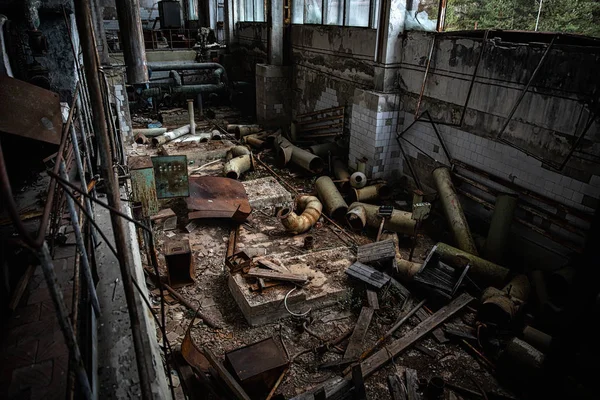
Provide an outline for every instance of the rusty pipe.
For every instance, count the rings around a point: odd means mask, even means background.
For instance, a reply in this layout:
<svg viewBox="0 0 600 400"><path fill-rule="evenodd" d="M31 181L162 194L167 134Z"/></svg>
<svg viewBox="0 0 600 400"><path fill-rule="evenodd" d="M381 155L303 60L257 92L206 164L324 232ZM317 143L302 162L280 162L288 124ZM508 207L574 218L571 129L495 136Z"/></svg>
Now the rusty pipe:
<svg viewBox="0 0 600 400"><path fill-rule="evenodd" d="M296 146L292 145L292 149L291 162L299 166L304 169L309 171L313 173L319 173L323 170L324 166L323 160L319 157L307 151Z"/></svg>
<svg viewBox="0 0 600 400"><path fill-rule="evenodd" d="M251 134L253 135L248 135L244 137L242 141L246 144L258 149L261 149L267 147L267 142L257 135L255 134Z"/></svg>
<svg viewBox="0 0 600 400"><path fill-rule="evenodd" d="M157 146L163 144L172 140L190 133L190 125L185 125L185 126L175 129L172 131L164 133L163 135L157 136L152 139L152 145Z"/></svg>
<svg viewBox="0 0 600 400"><path fill-rule="evenodd" d="M261 128L257 125L240 125L235 128L235 135L237 139L241 139L246 136L251 134L260 132Z"/></svg>
<svg viewBox="0 0 600 400"><path fill-rule="evenodd" d="M338 220L343 218L346 214L348 210L348 206L330 177L326 176L322 176L316 180L315 187L319 198L325 206L326 213L332 218Z"/></svg>
<svg viewBox="0 0 600 400"><path fill-rule="evenodd" d="M399 275L400 280L404 282L408 282L412 281L415 275L419 272L422 267L422 263L417 263L401 258L397 256L395 260L396 262L396 269Z"/></svg>
<svg viewBox="0 0 600 400"><path fill-rule="evenodd" d="M328 157L329 153L334 153L337 148L336 144L332 142L327 142L329 143L323 143L315 145L309 146L308 149L310 152L320 157L324 158Z"/></svg>
<svg viewBox="0 0 600 400"><path fill-rule="evenodd" d="M383 228L389 231L410 235L414 235L416 230L416 221L412 219L412 214L410 213L394 209L391 217L387 218L384 223ZM348 213L346 215L347 222L355 229L364 228L364 225L359 228L358 223L363 221L359 219L351 222L352 214L356 215L356 212L349 213L350 211L356 208L362 208L366 217L366 226L373 228L379 228L381 222L381 218L378 214L379 206L359 202L355 202L350 205Z"/></svg>
<svg viewBox="0 0 600 400"><path fill-rule="evenodd" d="M196 130L196 126L194 114L194 100L192 99L188 99L187 102L188 106L189 126L190 126L189 133L193 135L193 133L194 135Z"/></svg>
<svg viewBox="0 0 600 400"><path fill-rule="evenodd" d="M259 125L253 125L235 124L228 124L226 127L226 131L229 133L236 133L239 127L245 127L260 128Z"/></svg>
<svg viewBox="0 0 600 400"><path fill-rule="evenodd" d="M232 158L241 156L246 155L250 155L251 151L245 146L233 146L228 152L228 157L230 154Z"/></svg>
<svg viewBox="0 0 600 400"><path fill-rule="evenodd" d="M297 205L299 210L303 210L302 215L297 215L291 208L283 208L278 212L277 216L281 221L287 231L296 234L303 233L307 231L317 222L321 215L322 209L322 205L318 198L314 196L302 195L297 198Z"/></svg>
<svg viewBox="0 0 600 400"><path fill-rule="evenodd" d="M233 158L224 164L224 175L231 179L238 179L241 175L254 167L254 162L253 158L251 154L246 154Z"/></svg>
<svg viewBox="0 0 600 400"><path fill-rule="evenodd" d="M478 317L483 321L490 321L502 325L507 325L511 323L522 307L526 303L529 296L530 288L529 280L526 275L518 274L501 290L491 287L485 289L481 296L481 306L478 313Z"/></svg>
<svg viewBox="0 0 600 400"><path fill-rule="evenodd" d="M391 194L391 189L388 185L384 183L374 185L366 186L360 189L354 188L350 191L351 202L366 202L375 200L388 198Z"/></svg>
<svg viewBox="0 0 600 400"><path fill-rule="evenodd" d="M480 284L488 286L495 286L500 287L506 280L510 271L506 268L454 247L441 242L436 244L436 253L440 256L440 260L456 268L464 268L466 260L470 266L469 276Z"/></svg>
<svg viewBox="0 0 600 400"><path fill-rule="evenodd" d="M518 195L507 193L499 193L496 199L494 210L487 237L482 253L485 259L495 262L501 262L504 254L504 250L509 236L514 214L518 200Z"/></svg>
<svg viewBox="0 0 600 400"><path fill-rule="evenodd" d="M471 234L470 229L459 200L451 180L450 170L446 167L438 167L432 173L435 185L445 213L450 228L452 232L458 247L462 250L474 255L479 255Z"/></svg>
<svg viewBox="0 0 600 400"><path fill-rule="evenodd" d="M341 188L344 188L348 186L350 179L350 174L347 169L347 167L343 161L336 157L333 162L332 170L333 168L333 173L337 180L342 181L340 185Z"/></svg>
<svg viewBox="0 0 600 400"><path fill-rule="evenodd" d="M346 220L349 226L354 230L359 231L363 229L366 225L367 221L366 212L364 207L356 207L352 208L352 203L346 214Z"/></svg>
<svg viewBox="0 0 600 400"><path fill-rule="evenodd" d="M553 337L541 331L530 326L526 326L523 331L523 340L542 352L547 352L550 348L552 344Z"/></svg>
<svg viewBox="0 0 600 400"><path fill-rule="evenodd" d="M137 128L132 130L132 131L134 135L138 134L142 134L148 137L158 136L163 134L167 132L167 128Z"/></svg>
<svg viewBox="0 0 600 400"><path fill-rule="evenodd" d="M350 183L353 188L361 188L365 187L367 183L367 179L365 174L362 172L358 171L353 173L350 177Z"/></svg>

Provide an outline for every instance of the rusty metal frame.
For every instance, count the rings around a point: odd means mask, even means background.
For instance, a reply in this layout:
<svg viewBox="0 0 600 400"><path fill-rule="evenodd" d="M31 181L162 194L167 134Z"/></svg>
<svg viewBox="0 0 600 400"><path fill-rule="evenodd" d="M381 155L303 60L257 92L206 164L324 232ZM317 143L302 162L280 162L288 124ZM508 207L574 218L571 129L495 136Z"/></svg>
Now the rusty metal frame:
<svg viewBox="0 0 600 400"><path fill-rule="evenodd" d="M476 78L479 67L485 51L485 48L490 30L489 29L485 31L482 42L481 48L476 65L475 66L474 70L465 102L463 108L458 126L462 127L472 92ZM447 0L440 0L441 2L445 2Z"/></svg>

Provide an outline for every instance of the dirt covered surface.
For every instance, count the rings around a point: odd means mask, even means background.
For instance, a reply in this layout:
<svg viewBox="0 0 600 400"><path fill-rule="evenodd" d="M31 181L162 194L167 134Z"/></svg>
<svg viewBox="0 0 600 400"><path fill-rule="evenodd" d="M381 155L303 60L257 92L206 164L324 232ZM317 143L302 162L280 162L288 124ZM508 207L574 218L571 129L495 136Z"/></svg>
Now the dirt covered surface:
<svg viewBox="0 0 600 400"><path fill-rule="evenodd" d="M178 350L189 326L196 346L209 348L222 360L225 353L270 337L281 341L289 359L293 360L277 391L288 399L318 386L330 379L341 376L344 367L321 369L319 365L341 359L348 340L325 352L316 351L318 346L341 336L354 328L363 305L367 305L365 284L347 276L344 271L353 261L330 268L345 253L355 254L355 246L374 242L377 231L354 233L341 230L323 218L306 234L294 236L286 232L277 217L275 207L257 208L240 228L235 249L278 260L285 265L288 258L321 251L341 249L339 255L333 254L313 267L322 273L323 279L345 287L344 295L335 305L326 308L313 310L305 317L289 317L256 327L249 326L228 287L228 268L225 263L230 234L237 227L228 220L197 220L197 228L189 234L184 228L188 222L185 202L181 199L161 201L161 209L170 208L179 216L176 230L165 231L161 219L153 223L161 276L167 276L163 252L167 240L188 239L192 250L196 283L176 289L188 301L220 325L222 329L212 329L166 292L166 333L172 347ZM414 368L424 380L438 375L447 381L474 391L501 391L498 383L484 362L455 339L440 344L430 333L366 380L367 399L391 399L386 378L393 373L402 373L405 368ZM399 318L405 300L394 286L386 286L378 291L379 308L375 312L362 346L363 351L371 348ZM255 155L269 166L293 199L298 194L313 194L315 177L297 169L275 167L271 151L267 150ZM193 160L194 155L220 150L235 141L231 138L230 142L222 140L199 143L168 143L158 149L143 145L134 145L129 148L129 155L186 154ZM192 174L222 176L224 159L205 160L206 165L189 163L188 172ZM413 261L422 262L436 241L424 233L417 236ZM467 308L447 322L457 326L471 327L474 320L474 310ZM259 161L255 169L243 175L242 180L247 181L273 176ZM404 336L420 322L413 316L397 332L394 339ZM408 259L413 240L400 237L399 244L401 257ZM153 283L148 280L154 308L160 314L160 293ZM304 236L313 235L315 245L311 251L304 248ZM173 370L178 398L184 398L177 373ZM294 288L290 283L274 287L280 290ZM301 304L294 304L299 311L305 311ZM411 299L409 304L415 304L421 299ZM144 252L141 259L146 263L147 258ZM158 339L162 336L157 328Z"/></svg>

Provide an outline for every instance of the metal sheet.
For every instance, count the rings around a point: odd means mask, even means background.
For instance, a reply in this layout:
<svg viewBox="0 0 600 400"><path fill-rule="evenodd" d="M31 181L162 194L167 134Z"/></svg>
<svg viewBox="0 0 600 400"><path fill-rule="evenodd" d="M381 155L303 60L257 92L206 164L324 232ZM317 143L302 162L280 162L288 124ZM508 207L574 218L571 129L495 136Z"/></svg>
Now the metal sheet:
<svg viewBox="0 0 600 400"><path fill-rule="evenodd" d="M189 219L206 218L230 218L236 221L241 222L245 221L251 211L251 209L244 186L241 182L231 179L223 177L204 176L200 177L189 177L190 196L186 200L189 212Z"/></svg>
<svg viewBox="0 0 600 400"><path fill-rule="evenodd" d="M24 137L58 145L60 143L62 128L62 120L60 102L58 94L23 81L5 76L0 76L0 131Z"/></svg>
<svg viewBox="0 0 600 400"><path fill-rule="evenodd" d="M189 242L188 240L181 240L177 241L169 241L165 243L165 249L164 254L167 270L169 286L176 288L193 284L195 281L195 271L194 264Z"/></svg>
<svg viewBox="0 0 600 400"><path fill-rule="evenodd" d="M155 185L155 178L153 166L149 156L140 156L138 157L131 157L128 159L128 163L130 171L130 176L132 187L132 200L134 201L141 202L142 208L142 215L147 216L152 215L158 212L159 207Z"/></svg>
<svg viewBox="0 0 600 400"><path fill-rule="evenodd" d="M187 157L184 155L176 155L174 156L160 156L151 158L154 169L157 198L161 199L179 197L189 197L189 190L187 166Z"/></svg>

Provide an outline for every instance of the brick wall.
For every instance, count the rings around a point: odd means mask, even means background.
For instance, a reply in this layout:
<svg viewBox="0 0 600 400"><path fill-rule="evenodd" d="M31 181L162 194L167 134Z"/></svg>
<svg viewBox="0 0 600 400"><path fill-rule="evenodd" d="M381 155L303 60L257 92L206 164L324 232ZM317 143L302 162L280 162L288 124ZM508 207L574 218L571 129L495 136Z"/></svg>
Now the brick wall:
<svg viewBox="0 0 600 400"><path fill-rule="evenodd" d="M257 122L267 128L276 128L289 126L291 119L291 103L289 67L281 67L264 64L258 64L256 67L256 106Z"/></svg>

